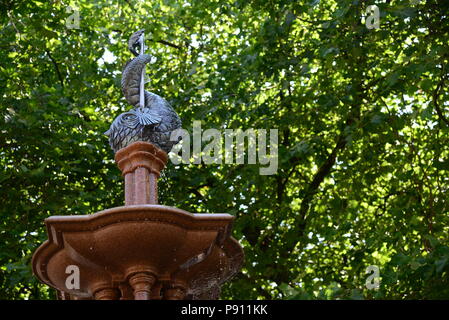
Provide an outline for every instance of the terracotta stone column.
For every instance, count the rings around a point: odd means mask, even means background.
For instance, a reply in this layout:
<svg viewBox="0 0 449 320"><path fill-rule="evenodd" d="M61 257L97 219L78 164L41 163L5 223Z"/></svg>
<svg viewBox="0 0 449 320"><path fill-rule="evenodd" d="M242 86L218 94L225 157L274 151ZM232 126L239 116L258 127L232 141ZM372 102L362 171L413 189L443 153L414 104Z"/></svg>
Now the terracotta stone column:
<svg viewBox="0 0 449 320"><path fill-rule="evenodd" d="M118 151L115 156L116 163L122 172L125 182L125 205L158 204L158 198L157 179L158 179L167 162L168 158L167 154L162 150L150 143L138 141Z"/></svg>
<svg viewBox="0 0 449 320"><path fill-rule="evenodd" d="M118 300L120 297L120 293L118 289L114 288L104 288L95 292L94 297L95 300Z"/></svg>
<svg viewBox="0 0 449 320"><path fill-rule="evenodd" d="M129 283L133 289L134 295L134 300L150 300L153 286L156 281L156 277L149 273L141 272L142 273L137 273L133 275L129 278Z"/></svg>
<svg viewBox="0 0 449 320"><path fill-rule="evenodd" d="M164 299L167 300L183 300L185 296L186 291L185 288L178 286L177 287L173 287L165 289L164 294Z"/></svg>

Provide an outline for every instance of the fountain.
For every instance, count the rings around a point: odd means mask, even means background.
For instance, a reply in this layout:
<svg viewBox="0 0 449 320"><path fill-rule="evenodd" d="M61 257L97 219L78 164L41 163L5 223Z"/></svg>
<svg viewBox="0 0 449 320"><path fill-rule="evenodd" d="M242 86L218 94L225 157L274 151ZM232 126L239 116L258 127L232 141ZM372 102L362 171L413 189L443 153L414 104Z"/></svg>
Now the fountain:
<svg viewBox="0 0 449 320"><path fill-rule="evenodd" d="M33 272L40 281L57 290L59 299L74 300L84 299L107 300L159 300L218 299L221 285L237 273L242 266L244 254L241 245L230 235L234 217L228 214L211 214L199 213L193 214L177 208L158 204L158 179L168 160L167 154L173 145L163 133L180 127L180 119L163 98L143 90L144 65L150 60L144 53L143 31L139 31L131 37L129 45L131 50L138 44L141 48L140 54L132 50L136 57L124 67L122 82L122 88L128 101L136 107L116 118L108 131L111 147L116 151L115 160L124 177L125 191L125 205L101 211L91 215L73 216L50 216L45 221L49 238L34 252L32 263Z"/></svg>

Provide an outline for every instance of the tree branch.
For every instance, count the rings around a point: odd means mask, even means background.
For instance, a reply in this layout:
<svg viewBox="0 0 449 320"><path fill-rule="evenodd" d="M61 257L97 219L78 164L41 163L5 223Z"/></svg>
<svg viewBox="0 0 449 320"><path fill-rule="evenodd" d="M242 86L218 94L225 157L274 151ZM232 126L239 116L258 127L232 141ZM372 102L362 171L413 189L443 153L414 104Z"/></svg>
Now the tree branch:
<svg viewBox="0 0 449 320"><path fill-rule="evenodd" d="M165 40L151 40L153 39L149 40L155 42L162 44L175 48L179 50L180 50L183 48L179 46L169 42Z"/></svg>
<svg viewBox="0 0 449 320"><path fill-rule="evenodd" d="M56 73L59 80L62 88L64 89L64 82L60 71L59 66L51 54L48 49L45 49L46 54L47 54L55 68Z"/></svg>
<svg viewBox="0 0 449 320"><path fill-rule="evenodd" d="M307 189L306 194L301 204L299 211L298 226L300 231L303 232L306 221L306 216L308 211L310 207L310 204L321 183L323 182L325 178L330 172L334 164L335 164L338 152L343 149L346 145L346 137L341 133L337 139L336 144L324 163L323 163L315 174L308 188Z"/></svg>
<svg viewBox="0 0 449 320"><path fill-rule="evenodd" d="M449 121L444 115L438 102L438 97L440 93L440 91L444 84L445 79L445 75L443 74L437 86L437 87L433 93L433 103L435 106L435 108L439 118L449 126Z"/></svg>

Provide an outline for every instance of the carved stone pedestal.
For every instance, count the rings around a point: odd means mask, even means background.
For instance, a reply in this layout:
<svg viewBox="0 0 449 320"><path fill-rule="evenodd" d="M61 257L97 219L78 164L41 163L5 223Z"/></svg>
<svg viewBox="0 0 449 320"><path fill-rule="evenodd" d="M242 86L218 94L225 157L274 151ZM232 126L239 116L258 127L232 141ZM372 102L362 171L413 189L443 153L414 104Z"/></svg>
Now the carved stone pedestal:
<svg viewBox="0 0 449 320"><path fill-rule="evenodd" d="M243 262L243 250L236 240L230 236L234 216L226 214L194 214L175 208L157 204L157 180L167 161L167 154L150 143L136 142L117 152L115 159L125 179L125 206L105 210L92 215L80 216L52 216L45 220L48 232L49 239L35 251L32 262L33 271L39 280L58 290L60 299L135 300L165 299L170 300L195 299L218 299L220 286L238 272ZM79 269L79 288L67 287L69 273L74 268Z"/></svg>

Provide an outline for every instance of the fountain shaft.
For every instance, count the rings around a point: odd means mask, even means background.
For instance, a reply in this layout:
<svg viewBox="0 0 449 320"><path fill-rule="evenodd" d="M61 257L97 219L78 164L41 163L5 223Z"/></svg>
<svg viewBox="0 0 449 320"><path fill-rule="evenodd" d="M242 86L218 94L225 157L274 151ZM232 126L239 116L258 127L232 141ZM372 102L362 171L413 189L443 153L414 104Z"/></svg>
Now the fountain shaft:
<svg viewBox="0 0 449 320"><path fill-rule="evenodd" d="M116 163L122 172L125 182L125 205L158 204L158 192L157 181L166 164L168 158L166 153L161 150L150 143L138 141L118 151L115 156Z"/></svg>

